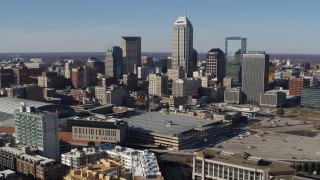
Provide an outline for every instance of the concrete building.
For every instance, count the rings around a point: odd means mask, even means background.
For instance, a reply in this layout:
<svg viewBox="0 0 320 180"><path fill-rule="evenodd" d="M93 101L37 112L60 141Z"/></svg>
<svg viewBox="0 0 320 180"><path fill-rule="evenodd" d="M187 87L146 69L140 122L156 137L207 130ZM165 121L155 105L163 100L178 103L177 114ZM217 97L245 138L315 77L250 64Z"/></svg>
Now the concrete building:
<svg viewBox="0 0 320 180"><path fill-rule="evenodd" d="M106 153L102 151L97 150L97 149L93 147L91 148L73 149L69 152L62 154L61 155L61 163L70 167L71 168L78 168L86 165L91 163L95 163L101 159L105 157L106 157Z"/></svg>
<svg viewBox="0 0 320 180"><path fill-rule="evenodd" d="M207 74L211 74L216 78L217 78L218 83L222 83L225 76L225 55L223 51L218 48L213 48L215 49L211 49L207 54L206 68L206 72Z"/></svg>
<svg viewBox="0 0 320 180"><path fill-rule="evenodd" d="M198 92L198 89L201 85L201 81L197 79L193 78L190 78L186 79L179 79L173 82L172 87L172 95L175 96L186 96L199 93Z"/></svg>
<svg viewBox="0 0 320 180"><path fill-rule="evenodd" d="M64 178L64 180L81 180L85 179L106 180L126 180L122 178L120 178L122 165L118 162L110 159L101 159L89 165L85 165L85 166L72 169L69 172Z"/></svg>
<svg viewBox="0 0 320 180"><path fill-rule="evenodd" d="M44 72L43 71L42 76L38 76L38 85L39 87L52 88L59 90L61 89L65 89L66 86L65 81L63 76L57 76L59 75L55 72Z"/></svg>
<svg viewBox="0 0 320 180"><path fill-rule="evenodd" d="M65 71L64 75L65 73L65 78L67 79L71 79L72 70L73 66L73 60L68 60L67 64L66 62L65 64L65 68L64 73Z"/></svg>
<svg viewBox="0 0 320 180"><path fill-rule="evenodd" d="M167 95L168 93L168 76L164 74L157 74L153 73L155 74L149 74L148 78L149 82L149 94L154 95L162 96L163 95Z"/></svg>
<svg viewBox="0 0 320 180"><path fill-rule="evenodd" d="M0 173L0 180L19 180L23 178L21 177L19 178L15 172L16 171L14 171L7 169L5 170L1 170Z"/></svg>
<svg viewBox="0 0 320 180"><path fill-rule="evenodd" d="M192 179L194 180L217 179L222 180L233 179L244 180L253 179L258 180L281 179L292 179L295 174L295 170L287 165L287 164L274 161L265 160L261 158L252 156L247 153L239 154L235 154L231 152L219 151L212 149L208 148L204 148L196 152L193 158L193 166Z"/></svg>
<svg viewBox="0 0 320 180"><path fill-rule="evenodd" d="M234 104L241 104L243 101L242 97L243 95L242 90L239 88L235 88L227 90L224 93L224 101L225 103Z"/></svg>
<svg viewBox="0 0 320 180"><path fill-rule="evenodd" d="M107 119L94 116L93 117L68 119L63 123L65 127L60 127L63 131L72 133L72 140L81 140L81 142L89 142L91 141L99 143L106 142L117 144L125 142L127 140L128 132L128 127L127 123L120 119L113 118ZM83 143L81 144L87 144Z"/></svg>
<svg viewBox="0 0 320 180"><path fill-rule="evenodd" d="M120 47L116 46L113 46L108 48L106 53L105 68L105 75L112 77L113 77L116 79L121 79L123 74L123 55L122 50Z"/></svg>
<svg viewBox="0 0 320 180"><path fill-rule="evenodd" d="M124 74L132 73L136 74L137 69L136 68L140 66L141 66L141 37L122 37L121 40L121 48L123 52L124 64Z"/></svg>
<svg viewBox="0 0 320 180"><path fill-rule="evenodd" d="M231 131L231 124L219 122L214 120L206 120L192 117L184 116L182 117L177 115L156 113L144 113L124 119L127 123L128 121L130 142L134 142L138 144L146 145L147 144L159 146L164 146L176 150L192 148L195 148L203 145L210 141L214 141L220 138Z"/></svg>
<svg viewBox="0 0 320 180"><path fill-rule="evenodd" d="M185 77L185 69L184 69L180 67L181 68L173 69L168 69L167 71L168 79L174 81L178 80L179 79L184 79Z"/></svg>
<svg viewBox="0 0 320 180"><path fill-rule="evenodd" d="M241 63L243 54L245 54L246 53L247 39L242 37L227 37L225 40L225 44L226 64L226 77L228 77L232 78L234 83L237 84L241 84Z"/></svg>
<svg viewBox="0 0 320 180"><path fill-rule="evenodd" d="M6 146L0 148L0 161L1 165L0 166L8 168L17 172L35 179L46 180L57 179L61 179L62 169L61 165L54 160L43 157L36 154L36 149L32 149L31 147L27 146L16 145L6 144Z"/></svg>
<svg viewBox="0 0 320 180"><path fill-rule="evenodd" d="M97 79L97 74L95 70L95 69L89 67L83 66L84 67L72 68L72 74L71 78L73 87L77 89L79 88L83 88L96 85Z"/></svg>
<svg viewBox="0 0 320 180"><path fill-rule="evenodd" d="M119 106L123 105L123 99L125 95L125 93L126 93L124 88L120 86L114 85L112 85L107 89L106 94L106 104L113 104L117 106Z"/></svg>
<svg viewBox="0 0 320 180"><path fill-rule="evenodd" d="M232 78L228 77L224 77L223 80L223 85L226 89L227 90L231 90L229 89L233 88L233 82Z"/></svg>
<svg viewBox="0 0 320 180"><path fill-rule="evenodd" d="M58 128L57 120L59 115L53 113L36 111L35 107L26 106L25 103L22 102L18 110L14 111L15 126L16 138L16 142L21 144L30 146L38 148L42 156L53 159L58 160L60 159L59 149Z"/></svg>
<svg viewBox="0 0 320 180"><path fill-rule="evenodd" d="M153 67L153 57L149 56L142 56L141 59L141 64L142 66Z"/></svg>
<svg viewBox="0 0 320 180"><path fill-rule="evenodd" d="M95 86L95 97L101 105L103 105L107 104L106 97L106 87L99 86Z"/></svg>
<svg viewBox="0 0 320 180"><path fill-rule="evenodd" d="M172 59L170 68L175 69L182 67L186 70L186 76L184 77L192 77L193 67L193 50L194 52L193 45L193 28L191 23L187 17L186 16L182 16L177 19L174 23L173 29L172 54Z"/></svg>
<svg viewBox="0 0 320 180"><path fill-rule="evenodd" d="M178 97L178 96L175 97L171 95L169 96L163 96L161 97L162 99L161 103L162 102L168 104L170 108L171 107L178 108L180 104L181 105L185 105L187 101L187 97L186 96L182 96Z"/></svg>
<svg viewBox="0 0 320 180"><path fill-rule="evenodd" d="M284 92L276 91L266 91L265 93L261 93L260 96L260 106L267 107L275 108L280 107L286 103L286 94Z"/></svg>
<svg viewBox="0 0 320 180"><path fill-rule="evenodd" d="M260 93L264 93L267 88L268 88L269 66L269 55L265 54L265 52L263 51L249 51L248 54L244 54L243 56L242 67L242 85L243 97L244 103L253 104L259 104L260 100Z"/></svg>
<svg viewBox="0 0 320 180"><path fill-rule="evenodd" d="M301 94L301 105L305 107L320 108L320 89L318 88L303 88Z"/></svg>
<svg viewBox="0 0 320 180"><path fill-rule="evenodd" d="M12 135L4 133L1 133L0 136L0 147L4 146L8 143L11 144L15 144L15 137Z"/></svg>

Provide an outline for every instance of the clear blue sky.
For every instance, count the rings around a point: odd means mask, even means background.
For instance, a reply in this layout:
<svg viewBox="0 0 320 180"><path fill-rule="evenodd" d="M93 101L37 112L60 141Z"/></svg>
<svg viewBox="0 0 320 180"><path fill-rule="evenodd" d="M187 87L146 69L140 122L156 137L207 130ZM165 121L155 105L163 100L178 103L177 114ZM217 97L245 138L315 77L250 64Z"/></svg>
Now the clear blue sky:
<svg viewBox="0 0 320 180"><path fill-rule="evenodd" d="M110 45L120 45L120 36L142 36L142 52L170 52L173 22L182 15L185 9L194 29L194 48L201 52L205 52L213 48L220 48L224 51L224 38L228 36L240 36L247 37L248 45L248 50L265 50L270 53L309 53L320 54L320 0L268 0L264 1L256 0L40 0L9 0L0 2L0 52L102 52Z"/></svg>

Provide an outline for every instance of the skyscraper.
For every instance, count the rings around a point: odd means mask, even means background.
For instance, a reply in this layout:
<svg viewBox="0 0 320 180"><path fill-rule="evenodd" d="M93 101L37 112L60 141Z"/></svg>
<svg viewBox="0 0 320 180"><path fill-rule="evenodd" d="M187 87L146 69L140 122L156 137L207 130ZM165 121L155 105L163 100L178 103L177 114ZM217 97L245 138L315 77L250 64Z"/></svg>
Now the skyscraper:
<svg viewBox="0 0 320 180"><path fill-rule="evenodd" d="M207 73L210 73L214 75L214 77L217 77L219 83L223 82L223 79L225 75L225 55L223 51L218 48L214 48L210 50L207 55L206 70Z"/></svg>
<svg viewBox="0 0 320 180"><path fill-rule="evenodd" d="M16 139L17 143L21 143L24 145L35 147L39 149L42 156L43 156L57 160L60 160L59 147L58 130L57 115L49 112L37 112L34 107L26 106L23 102L18 110L14 111L16 135Z"/></svg>
<svg viewBox="0 0 320 180"><path fill-rule="evenodd" d="M248 54L244 54L243 56L242 67L242 88L244 96L244 102L250 104L259 104L260 98L260 93L264 93L268 86L269 68L269 55L265 54L265 52L263 51L249 51Z"/></svg>
<svg viewBox="0 0 320 180"><path fill-rule="evenodd" d="M234 83L236 84L240 84L241 82L241 63L243 55L244 54L246 53L246 42L247 42L246 38L238 37L227 37L225 40L225 44L226 64L226 76L232 78Z"/></svg>
<svg viewBox="0 0 320 180"><path fill-rule="evenodd" d="M123 70L123 59L122 50L120 47L116 46L113 46L108 48L106 53L105 70L105 75L113 77L116 79L120 79L122 78Z"/></svg>
<svg viewBox="0 0 320 180"><path fill-rule="evenodd" d="M124 73L126 74L130 73L134 73L137 71L137 67L141 66L141 37L122 37L121 40L121 48L123 52L124 64Z"/></svg>
<svg viewBox="0 0 320 180"><path fill-rule="evenodd" d="M173 28L173 34L172 55L171 68L174 69L178 69L181 65L186 71L187 78L188 77L192 77L193 69L193 28L191 23L187 17L183 16L184 17L179 17L175 22Z"/></svg>

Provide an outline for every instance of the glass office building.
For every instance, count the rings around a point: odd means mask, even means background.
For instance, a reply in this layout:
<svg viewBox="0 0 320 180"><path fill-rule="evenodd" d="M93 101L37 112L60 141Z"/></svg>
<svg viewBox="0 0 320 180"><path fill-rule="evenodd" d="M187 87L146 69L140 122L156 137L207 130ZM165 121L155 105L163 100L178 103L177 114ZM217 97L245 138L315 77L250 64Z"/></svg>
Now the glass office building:
<svg viewBox="0 0 320 180"><path fill-rule="evenodd" d="M225 45L226 65L226 77L228 77L232 78L234 83L236 84L240 84L241 82L241 63L243 54L247 53L246 52L246 46L247 42L246 38L238 37L227 37L225 40Z"/></svg>
<svg viewBox="0 0 320 180"><path fill-rule="evenodd" d="M301 92L301 105L304 107L320 108L320 89L318 88L314 88L314 87L312 88L303 88Z"/></svg>

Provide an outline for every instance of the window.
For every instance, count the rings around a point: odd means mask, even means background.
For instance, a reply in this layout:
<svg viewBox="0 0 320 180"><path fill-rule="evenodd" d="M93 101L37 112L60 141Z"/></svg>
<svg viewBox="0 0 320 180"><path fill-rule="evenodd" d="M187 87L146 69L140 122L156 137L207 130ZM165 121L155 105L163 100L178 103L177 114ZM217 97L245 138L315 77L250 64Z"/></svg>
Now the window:
<svg viewBox="0 0 320 180"><path fill-rule="evenodd" d="M202 160L197 160L196 158L195 165L195 172L198 173L202 173Z"/></svg>

